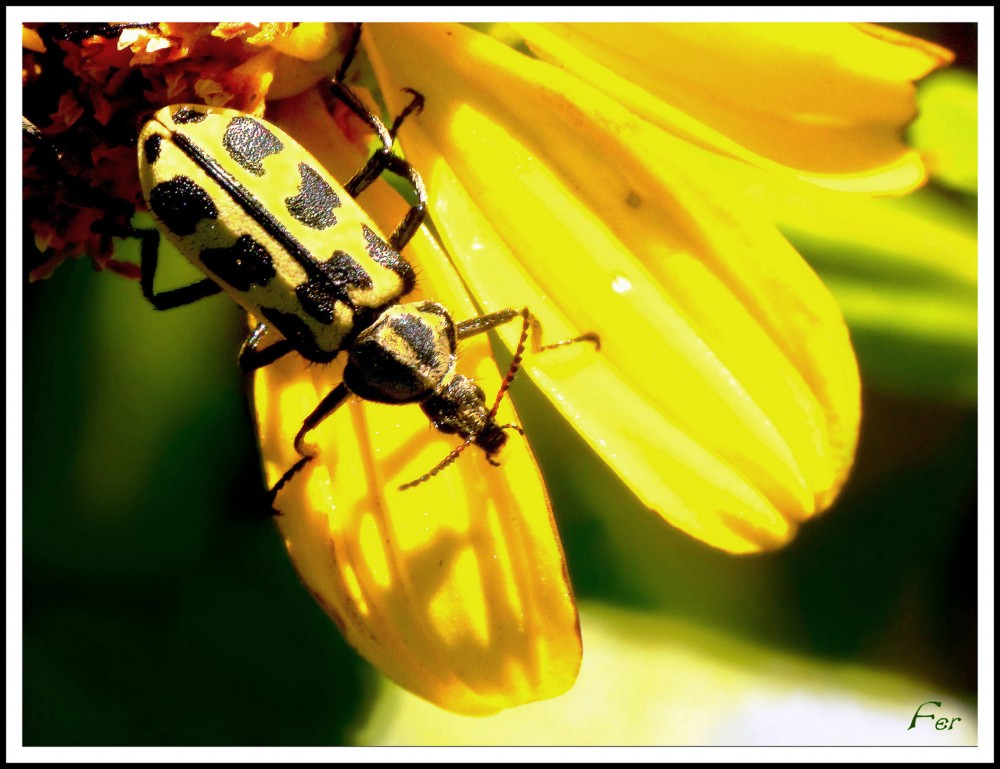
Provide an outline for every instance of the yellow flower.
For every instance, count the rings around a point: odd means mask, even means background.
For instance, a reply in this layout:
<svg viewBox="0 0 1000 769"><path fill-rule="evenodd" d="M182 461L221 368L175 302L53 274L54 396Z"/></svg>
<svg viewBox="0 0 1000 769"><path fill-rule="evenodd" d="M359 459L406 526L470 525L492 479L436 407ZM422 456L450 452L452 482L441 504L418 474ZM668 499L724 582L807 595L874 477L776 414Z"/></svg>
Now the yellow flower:
<svg viewBox="0 0 1000 769"><path fill-rule="evenodd" d="M927 179L919 154L904 144L899 130L917 115L912 82L952 59L951 53L933 44L875 25L796 23L715 24L597 24L517 25L533 52L613 96L640 117L692 143L765 169L788 172L826 187L855 191L899 193L915 188Z"/></svg>
<svg viewBox="0 0 1000 769"><path fill-rule="evenodd" d="M527 307L540 318L548 342L597 331L602 350L580 344L525 358L524 367L571 424L649 508L683 531L727 552L748 553L779 547L793 536L798 524L830 506L851 469L860 413L857 367L839 308L817 278L755 205L733 190L733 164L748 164L839 188L908 190L924 178L919 159L891 136L910 117L911 80L945 58L937 49L867 29L806 27L788 35L766 25L718 30L695 26L517 27L537 59L462 25L373 24L365 27L364 47L391 114L403 110L411 87L425 96L425 110L409 118L399 135L402 149L428 182L432 219L403 253L419 273L418 295L442 301L458 320L509 307ZM576 608L546 493L526 441L514 435L495 469L474 449L417 489L397 489L433 468L456 444L430 428L419 409L379 406L353 399L310 434L323 453L280 491L278 525L301 578L357 649L396 682L447 710L479 715L565 692L576 679L582 654ZM233 24L210 29L211 36L244 38L240 68L223 68L250 109L259 109L266 94L268 116L306 146L340 179L348 179L365 159L317 90L306 86L336 66L330 25L258 30L255 25ZM268 486L298 459L292 440L305 417L340 379L341 365L311 366L294 355L255 373L258 430ZM484 337L464 343L459 366L492 397L502 380ZM159 91L170 94L183 86L218 104L230 97L227 79L207 77L188 62L189 83L164 73ZM395 226L407 205L381 182L359 201L384 232ZM131 42L151 57L185 55L162 47L162 26L152 45ZM174 29L181 40L204 39L207 30ZM506 400L498 414L502 424L520 422ZM512 324L498 335L512 349L520 331ZM780 74L783 102L763 82Z"/></svg>
<svg viewBox="0 0 1000 769"><path fill-rule="evenodd" d="M978 318L978 240L975 207L929 187L905 196L889 198L845 193L805 183L790 176L771 176L762 184L760 171L747 167L733 174L733 182L753 196L816 270L837 301L848 322L865 386L882 391L960 403L975 403L977 398Z"/></svg>
<svg viewBox="0 0 1000 769"><path fill-rule="evenodd" d="M563 557L545 489L527 443L516 435L504 451L501 467L491 467L477 450L470 451L432 480L403 492L397 487L426 473L452 450L456 442L430 428L426 417L417 407L389 407L353 399L324 422L310 437L323 452L279 494L277 523L303 580L359 652L398 683L449 710L482 715L519 703L562 694L575 680L581 656L578 621ZM255 392L261 448L269 486L297 460L292 441L306 414L341 380L342 361L322 368L290 356L256 373ZM339 178L348 178L365 159L347 143L315 92L278 103L270 117L301 141ZM404 252L417 271L420 287L413 298L424 296L443 302L458 320L478 314L429 232L424 228ZM462 344L460 367L493 398L501 380L485 336ZM384 187L371 189L361 197L367 209L388 216L378 220L385 230L396 224L405 208L398 195ZM507 400L499 412L500 423L519 422Z"/></svg>
<svg viewBox="0 0 1000 769"><path fill-rule="evenodd" d="M774 159L751 139L766 134L776 108L762 99L739 150L733 142L691 141L693 136L648 122L639 102L675 119L685 116L636 86L621 102L618 87L645 65L627 65L602 93L593 47L576 59L580 77L519 53L488 36L459 25L370 24L365 26L364 46L392 115L406 107L410 87L427 99L424 111L407 119L399 143L428 184L434 228L479 306L469 304L430 235L422 231L404 254L417 265L423 293L446 303L460 317L525 305L540 318L549 341L596 330L602 341L601 353L577 347L526 358L525 367L571 424L651 509L682 530L731 553L753 552L785 544L800 523L831 505L851 466L860 414L857 367L840 310L814 274L754 205L734 194L719 152L789 173L806 150L777 143L787 153ZM279 496L280 526L301 575L354 644L394 680L440 706L461 712L485 712L561 693L573 683L579 663L576 616L544 494L523 441L512 441L499 470L469 455L418 489L398 493L396 486L427 471L455 444L429 431L420 413L354 402L329 419L314 435L323 456ZM834 47L862 40L879 51L869 106L890 113L875 120L843 96L810 107L804 124L819 127L810 142L830 141L837 125L851 123L830 152L796 172L827 185L908 189L924 177L918 156L890 136L911 114L913 65L885 74L886 61L928 50L859 29L835 27ZM259 372L257 389L263 451L271 484L296 459L290 443L303 417L338 380L338 369L318 370L291 361ZM278 104L271 115L332 168L351 174L322 111L302 97ZM800 91L845 71L851 78L833 93L856 93L866 79L854 73L867 48L847 63L801 74ZM499 378L482 341L465 349L461 365L495 393ZM384 192L361 197L384 229L399 220ZM804 55L799 45L768 65L784 73ZM544 28L518 27L529 43L561 41ZM750 62L779 45L772 30L771 49L758 43L744 52ZM869 122L875 126L867 153L854 146ZM638 27L607 30L632 44ZM499 335L512 350L520 331L512 326ZM732 68L714 71L718 84Z"/></svg>
<svg viewBox="0 0 1000 769"><path fill-rule="evenodd" d="M860 414L856 365L840 312L823 286L771 224L729 190L730 179L712 155L643 120L616 100L556 67L517 53L487 36L457 25L368 25L369 53L392 112L401 108L400 87L412 87L426 96L426 109L401 131L401 144L427 178L436 229L485 312L517 304L529 305L555 339L594 329L602 336L602 352L572 370L550 367L541 355L526 362L531 374L568 419L650 508L684 531L731 552L752 552L784 544L800 522L828 507L849 472ZM641 47L644 36L661 36L660 48L672 47L671 27L613 27L594 32ZM529 27L528 43L551 33ZM761 104L758 117L765 124L770 111ZM514 334L500 332L510 346Z"/></svg>

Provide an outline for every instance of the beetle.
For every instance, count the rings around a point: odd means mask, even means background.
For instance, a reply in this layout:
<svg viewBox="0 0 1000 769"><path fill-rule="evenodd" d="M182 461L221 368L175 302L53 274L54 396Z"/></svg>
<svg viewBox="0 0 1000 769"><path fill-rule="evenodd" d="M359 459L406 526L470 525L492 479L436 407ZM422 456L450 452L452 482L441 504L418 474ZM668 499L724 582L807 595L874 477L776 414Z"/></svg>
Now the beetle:
<svg viewBox="0 0 1000 769"><path fill-rule="evenodd" d="M154 289L159 239L157 231L137 231L141 244L140 286L144 295L158 310L172 309L224 291L260 321L238 354L240 367L247 373L293 352L314 363L327 363L343 352L347 358L342 381L307 415L293 443L301 458L271 487L271 498L318 453L305 436L353 395L384 404L419 404L435 428L465 441L429 472L399 488L410 488L433 477L474 443L492 464L515 425L496 422L497 409L519 366L531 328L534 351L585 340L600 344L593 333L549 345L540 345L538 321L526 310L507 309L457 322L443 305L435 301L399 302L416 286L413 268L399 255L425 219L428 198L419 173L391 149L405 117L423 108L423 97L410 89L412 101L388 129L343 82L361 33L357 24L349 49L330 85L331 92L374 131L381 144L362 169L341 187L300 144L268 121L233 110L189 104L161 108L143 128L138 140L138 167L143 194L159 230L207 277L193 284L159 292ZM480 386L456 370L458 342L521 317L522 331L517 351L491 408ZM386 170L409 182L417 200L386 242L354 199ZM283 337L265 348L259 345L272 327Z"/></svg>

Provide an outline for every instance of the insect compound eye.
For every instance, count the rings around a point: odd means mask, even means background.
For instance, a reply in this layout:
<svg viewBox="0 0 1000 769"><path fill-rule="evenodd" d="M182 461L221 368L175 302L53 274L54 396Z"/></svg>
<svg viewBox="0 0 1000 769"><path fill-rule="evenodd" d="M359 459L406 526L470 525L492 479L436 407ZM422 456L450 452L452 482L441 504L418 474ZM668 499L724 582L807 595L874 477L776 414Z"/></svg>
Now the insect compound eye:
<svg viewBox="0 0 1000 769"><path fill-rule="evenodd" d="M498 453L507 442L507 434L502 427L493 422L485 426L481 432L477 435L475 443L486 452L488 456Z"/></svg>

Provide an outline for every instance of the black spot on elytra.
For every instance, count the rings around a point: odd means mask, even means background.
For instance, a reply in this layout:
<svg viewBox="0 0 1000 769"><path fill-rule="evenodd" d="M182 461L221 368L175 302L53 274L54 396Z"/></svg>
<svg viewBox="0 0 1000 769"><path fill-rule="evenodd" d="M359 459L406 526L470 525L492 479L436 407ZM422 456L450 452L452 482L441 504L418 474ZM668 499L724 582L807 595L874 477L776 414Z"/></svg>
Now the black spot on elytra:
<svg viewBox="0 0 1000 769"><path fill-rule="evenodd" d="M193 235L201 219L214 219L218 217L218 212L208 193L187 176L179 176L157 185L150 191L149 202L151 210L170 231L181 236Z"/></svg>
<svg viewBox="0 0 1000 769"><path fill-rule="evenodd" d="M326 324L332 323L334 318L333 311L336 300L351 305L348 293L350 289L370 289L373 285L370 277L360 265L346 252L337 250L327 261L320 264L320 273L296 289L296 295L306 312L320 322Z"/></svg>
<svg viewBox="0 0 1000 769"><path fill-rule="evenodd" d="M269 307L262 307L259 312L267 322L277 328L280 332L302 356L309 360L317 362L325 362L333 359L338 351L326 351L319 348L313 335L304 321L295 314L285 312Z"/></svg>
<svg viewBox="0 0 1000 769"><path fill-rule="evenodd" d="M162 141L162 137L158 134L153 134L147 138L143 144L143 155L147 164L151 166L159 159Z"/></svg>
<svg viewBox="0 0 1000 769"><path fill-rule="evenodd" d="M175 124L181 125L201 122L207 118L207 113L191 109L186 107L178 108L173 114L172 118Z"/></svg>
<svg viewBox="0 0 1000 769"><path fill-rule="evenodd" d="M264 172L262 161L270 155L278 153L284 148L282 141L259 121L249 116L239 116L232 119L226 129L223 139L223 145L231 157L242 167L256 176L263 176Z"/></svg>
<svg viewBox="0 0 1000 769"><path fill-rule="evenodd" d="M411 265L407 262L372 230L366 225L362 224L363 233L366 241L368 253L373 260L382 266L394 272L401 278L403 285L402 295L409 293L415 287L415 274Z"/></svg>
<svg viewBox="0 0 1000 769"><path fill-rule="evenodd" d="M296 297L303 309L312 317L321 323L328 325L333 322L335 305L337 298L325 282L313 279L295 288Z"/></svg>
<svg viewBox="0 0 1000 769"><path fill-rule="evenodd" d="M337 249L330 258L321 264L321 268L325 276L337 287L343 287L344 291L351 288L369 289L373 286L371 278L367 273L350 255L343 251Z"/></svg>
<svg viewBox="0 0 1000 769"><path fill-rule="evenodd" d="M270 254L264 247L248 235L241 235L231 247L206 249L200 252L200 259L206 267L226 283L240 291L248 291L253 284L263 286L276 274Z"/></svg>
<svg viewBox="0 0 1000 769"><path fill-rule="evenodd" d="M313 229L323 230L337 223L333 210L341 205L339 198L332 188L315 169L305 163L299 163L298 168L301 178L297 196L285 198L288 211L294 218Z"/></svg>

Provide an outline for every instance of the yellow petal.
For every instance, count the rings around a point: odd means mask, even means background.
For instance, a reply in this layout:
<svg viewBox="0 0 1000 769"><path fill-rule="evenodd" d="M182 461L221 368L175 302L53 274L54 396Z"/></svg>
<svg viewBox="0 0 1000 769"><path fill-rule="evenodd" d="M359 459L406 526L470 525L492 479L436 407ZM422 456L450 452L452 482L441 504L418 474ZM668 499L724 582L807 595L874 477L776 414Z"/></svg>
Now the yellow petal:
<svg viewBox="0 0 1000 769"><path fill-rule="evenodd" d="M471 450L439 475L415 489L400 492L397 487L426 473L458 443L433 429L417 406L385 406L352 399L309 436L323 451L277 497L278 524L294 564L305 583L360 653L403 687L449 710L478 715L563 693L574 681L582 657L576 611L546 493L526 442L514 434L501 458L502 468L491 467L478 450ZM341 363L312 367L293 355L257 372L255 390L259 435L269 485L297 460L292 440L303 419L340 380ZM271 117L311 150L338 178L347 179L363 162L348 147L333 143L343 137L315 91L279 103ZM425 295L442 301L462 320L475 314L461 286L425 230L420 232L405 253L417 270L421 289L413 298ZM458 370L473 377L492 395L501 381L484 337L464 343ZM401 217L402 203L388 188L374 187L362 195L362 204L389 227ZM504 423L518 420L507 403L499 413Z"/></svg>
<svg viewBox="0 0 1000 769"><path fill-rule="evenodd" d="M904 192L922 184L926 177L919 156L903 143L901 131L916 114L913 81L953 59L950 52L924 41L871 25L790 23L716 24L589 24L517 25L533 52L613 96L636 114L691 142L766 168L791 170L823 186L864 192Z"/></svg>
<svg viewBox="0 0 1000 769"><path fill-rule="evenodd" d="M550 341L594 330L602 336L601 352L568 348L527 359L530 374L576 428L649 507L686 532L730 552L753 552L785 543L798 523L829 505L844 480L853 456L859 414L857 368L838 308L812 272L768 223L745 212L741 203L722 194L728 180L698 178L707 168L696 150L645 123L578 80L459 25L366 25L365 45L392 110L401 109L399 89L411 86L426 96L425 110L404 125L399 138L428 183L435 224L464 278L486 311L526 305L539 316ZM517 337L500 332L508 346Z"/></svg>
<svg viewBox="0 0 1000 769"><path fill-rule="evenodd" d="M310 22L298 24L288 35L276 37L269 45L284 54L307 61L318 61L329 55L335 48L341 37L335 23Z"/></svg>
<svg viewBox="0 0 1000 769"><path fill-rule="evenodd" d="M324 58L316 60L305 60L283 53L278 55L274 69L274 78L267 94L269 100L278 100L299 94L311 87L321 80L330 78L336 70L342 58L341 52L333 48Z"/></svg>
<svg viewBox="0 0 1000 769"><path fill-rule="evenodd" d="M911 395L928 396L974 403L977 396L978 302L978 239L975 213L930 187L904 197L880 198L821 189L789 176L778 176L741 164L730 163L731 182L759 200L769 215L816 269L846 315L866 385Z"/></svg>
<svg viewBox="0 0 1000 769"><path fill-rule="evenodd" d="M22 24L21 30L22 32L22 47L35 52L44 53L46 49L40 35L35 29L27 27Z"/></svg>
<svg viewBox="0 0 1000 769"><path fill-rule="evenodd" d="M281 53L276 62L273 82L268 92L268 100L279 100L301 93L322 79L331 77L342 61L343 54L338 45L341 41L340 27L332 23L301 23L286 37L276 38L270 46Z"/></svg>

